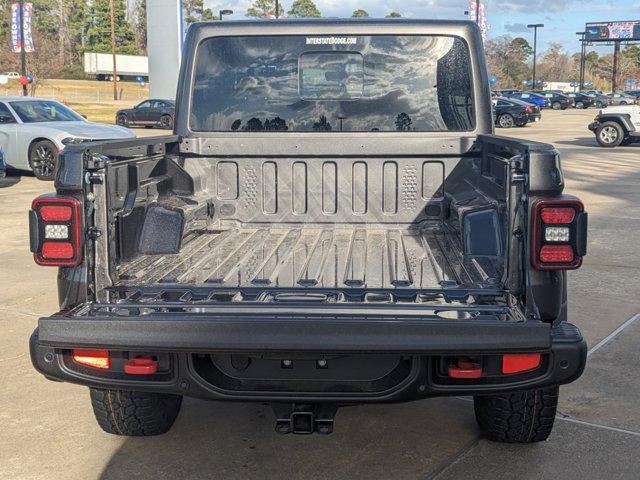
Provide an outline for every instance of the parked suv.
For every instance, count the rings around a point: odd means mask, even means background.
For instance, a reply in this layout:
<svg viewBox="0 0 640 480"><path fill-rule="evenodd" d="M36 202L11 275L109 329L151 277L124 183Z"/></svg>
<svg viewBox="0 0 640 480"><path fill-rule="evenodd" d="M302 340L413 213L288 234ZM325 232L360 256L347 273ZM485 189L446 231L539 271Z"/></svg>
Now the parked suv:
<svg viewBox="0 0 640 480"><path fill-rule="evenodd" d="M568 321L567 271L579 268L586 253L587 214L581 201L565 193L559 153L552 145L494 135L488 77L480 28L472 22L433 20L337 20L194 23L188 30L183 50L174 132L167 136L74 145L65 149L56 180L57 194L35 198L30 214L31 246L36 263L59 268L60 311L40 319L30 344L34 367L48 378L87 386L97 421L104 430L116 435L143 436L168 432L180 410L183 397L272 404L277 433L331 433L339 406L367 403L393 403L439 396L473 396L479 432L493 441L527 443L545 440L552 431L560 386L578 379L586 363L586 344L578 328Z"/></svg>
<svg viewBox="0 0 640 480"><path fill-rule="evenodd" d="M635 142L640 142L640 105L621 105L606 108L600 111L593 121L588 127L595 135L597 142L603 147L615 147L621 145L628 145Z"/></svg>

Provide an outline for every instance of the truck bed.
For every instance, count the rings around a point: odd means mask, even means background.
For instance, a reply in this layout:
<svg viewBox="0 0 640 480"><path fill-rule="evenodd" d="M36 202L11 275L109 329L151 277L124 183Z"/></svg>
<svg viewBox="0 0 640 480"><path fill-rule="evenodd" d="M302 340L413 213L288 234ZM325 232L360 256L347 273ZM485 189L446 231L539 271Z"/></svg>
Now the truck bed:
<svg viewBox="0 0 640 480"><path fill-rule="evenodd" d="M442 287L496 285L499 281L499 275L491 259L483 257L464 257L458 236L441 225L425 228L399 228L395 226L353 227L307 224L297 227L263 224L199 232L185 239L179 253L167 255L144 255L120 266L116 286L182 285L219 287L294 287L342 289L356 288L377 289L437 289Z"/></svg>

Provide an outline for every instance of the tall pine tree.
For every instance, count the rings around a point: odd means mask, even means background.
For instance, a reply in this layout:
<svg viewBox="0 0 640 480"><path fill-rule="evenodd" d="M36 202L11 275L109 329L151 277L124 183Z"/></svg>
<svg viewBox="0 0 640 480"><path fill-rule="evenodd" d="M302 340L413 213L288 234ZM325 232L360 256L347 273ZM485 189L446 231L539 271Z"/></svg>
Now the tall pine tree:
<svg viewBox="0 0 640 480"><path fill-rule="evenodd" d="M246 12L245 16L249 17L260 18L267 18L275 16L275 0L254 0L253 4ZM279 16L284 15L284 9L281 3L279 3Z"/></svg>
<svg viewBox="0 0 640 480"><path fill-rule="evenodd" d="M111 29L109 0L92 0L89 10L89 16L91 21L87 29L86 38L85 51L104 53L111 53ZM126 18L126 0L113 0L114 6L116 47L116 52L123 54L131 54L135 55L140 53L136 43L136 36L130 24Z"/></svg>
<svg viewBox="0 0 640 480"><path fill-rule="evenodd" d="M289 17L298 18L318 18L322 15L313 1L314 0L295 0L287 14Z"/></svg>

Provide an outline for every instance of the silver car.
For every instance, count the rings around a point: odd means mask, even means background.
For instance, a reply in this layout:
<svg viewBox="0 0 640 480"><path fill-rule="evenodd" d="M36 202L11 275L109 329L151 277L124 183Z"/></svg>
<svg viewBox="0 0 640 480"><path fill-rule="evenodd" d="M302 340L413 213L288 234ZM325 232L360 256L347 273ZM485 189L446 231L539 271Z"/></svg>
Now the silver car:
<svg viewBox="0 0 640 480"><path fill-rule="evenodd" d="M612 94L608 94L607 97L611 101L610 105L632 105L636 104L636 97L623 93L614 93Z"/></svg>
<svg viewBox="0 0 640 480"><path fill-rule="evenodd" d="M27 97L0 97L0 148L3 152L7 166L22 170L32 170L37 177L44 180L53 180L55 173L58 154L66 145L86 141L136 137L132 131L124 127L90 122L65 105L52 100Z"/></svg>
<svg viewBox="0 0 640 480"><path fill-rule="evenodd" d="M0 147L0 179L5 177L6 175L6 165L4 159L4 153Z"/></svg>

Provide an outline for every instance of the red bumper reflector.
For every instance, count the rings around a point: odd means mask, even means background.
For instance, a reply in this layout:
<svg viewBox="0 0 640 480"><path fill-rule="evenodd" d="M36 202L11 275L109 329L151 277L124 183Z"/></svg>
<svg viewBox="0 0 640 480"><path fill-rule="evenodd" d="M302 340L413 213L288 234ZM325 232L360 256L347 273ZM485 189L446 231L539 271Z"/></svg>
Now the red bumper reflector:
<svg viewBox="0 0 640 480"><path fill-rule="evenodd" d="M531 354L507 354L503 355L502 364L502 374L509 374L527 371L537 368L541 363L541 354L537 353Z"/></svg>
<svg viewBox="0 0 640 480"><path fill-rule="evenodd" d="M71 220L72 216L72 207L65 205L43 205L39 210L42 220L46 222L67 222Z"/></svg>
<svg viewBox="0 0 640 480"><path fill-rule="evenodd" d="M110 363L109 352L106 350L95 350L73 349L73 358L74 362L94 368L103 369L109 369Z"/></svg>
<svg viewBox="0 0 640 480"><path fill-rule="evenodd" d="M540 251L540 261L544 263L571 263L574 259L574 253L572 245L544 245Z"/></svg>
<svg viewBox="0 0 640 480"><path fill-rule="evenodd" d="M449 377L453 378L464 379L476 379L482 377L482 368L479 364L472 362L459 360L457 363L457 366L451 364L448 368L448 373Z"/></svg>
<svg viewBox="0 0 640 480"><path fill-rule="evenodd" d="M541 211L540 215L543 222L549 224L567 224L573 222L575 215L575 209L571 207L543 207Z"/></svg>
<svg viewBox="0 0 640 480"><path fill-rule="evenodd" d="M153 374L157 372L158 366L158 362L151 358L145 357L136 358L130 359L125 363L124 370L126 374L140 375L144 375Z"/></svg>
<svg viewBox="0 0 640 480"><path fill-rule="evenodd" d="M74 252L73 245L68 242L45 242L42 244L41 255L43 259L54 260L66 260L70 259L74 257Z"/></svg>

